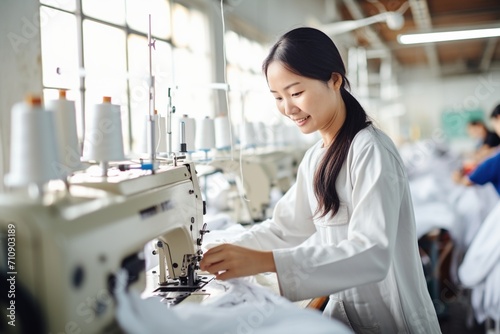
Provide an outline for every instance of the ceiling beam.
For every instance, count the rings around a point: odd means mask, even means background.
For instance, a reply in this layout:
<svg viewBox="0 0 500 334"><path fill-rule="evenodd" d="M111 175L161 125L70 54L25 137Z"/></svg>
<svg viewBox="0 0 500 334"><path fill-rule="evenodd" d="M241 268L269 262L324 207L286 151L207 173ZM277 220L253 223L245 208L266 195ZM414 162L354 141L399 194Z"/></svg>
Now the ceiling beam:
<svg viewBox="0 0 500 334"><path fill-rule="evenodd" d="M411 11L416 25L419 30L427 32L432 30L432 23L430 14L427 3L427 0L409 0ZM434 73L439 74L440 70L439 58L438 57L437 50L434 44L429 44L424 46L425 53L429 63L431 71Z"/></svg>
<svg viewBox="0 0 500 334"><path fill-rule="evenodd" d="M490 65L495 52L496 47L498 40L498 38L490 38L492 39L488 39L485 51L484 52L479 65L479 69L482 71L486 71L489 70Z"/></svg>
<svg viewBox="0 0 500 334"><path fill-rule="evenodd" d="M370 44L376 49L387 51L388 54L390 54L390 50L384 42L374 30L374 29L369 26L363 27L363 29ZM344 4L350 13L354 20L360 20L366 18L359 4L354 0L343 0Z"/></svg>

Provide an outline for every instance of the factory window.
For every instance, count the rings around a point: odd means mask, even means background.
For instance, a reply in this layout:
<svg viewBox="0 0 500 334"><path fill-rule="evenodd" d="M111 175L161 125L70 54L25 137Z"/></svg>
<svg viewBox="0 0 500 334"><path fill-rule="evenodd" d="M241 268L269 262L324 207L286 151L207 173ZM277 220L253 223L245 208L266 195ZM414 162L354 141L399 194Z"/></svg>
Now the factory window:
<svg viewBox="0 0 500 334"><path fill-rule="evenodd" d="M215 113L213 109L215 96L215 91L209 86L212 82L212 71L209 44L210 37L206 28L206 20L200 11L189 10L185 7L177 3L173 5L172 26L172 30L173 34L172 39L176 48L173 49L173 62L174 66L173 71L175 82L177 86L174 101L178 115L185 114L192 118L201 118L205 116L211 116Z"/></svg>
<svg viewBox="0 0 500 334"><path fill-rule="evenodd" d="M126 151L134 150L142 135L144 119L149 112L149 50L148 45L149 17L151 13L151 32L156 45L152 51L152 73L155 78L155 109L161 114L166 114L168 105L168 87L179 87L172 91L173 101L178 111L195 118L213 114L213 96L209 90L197 88L207 86L211 81L211 68L206 16L201 11L166 0L40 0L40 17L44 99L57 99L57 89L68 89L68 98L76 102L79 137L83 140L84 110L88 111L105 96L112 96L112 102L121 105L124 140Z"/></svg>
<svg viewBox="0 0 500 334"><path fill-rule="evenodd" d="M262 63L267 54L267 49L260 43L235 32L236 31L228 30L225 35L227 66L227 80L231 88L229 96L230 109L232 113L233 123L238 124L245 122L255 123L262 131L262 125L265 131L256 132L257 140L265 143L272 134L271 133L274 126L283 122L283 118L278 112L275 105L274 100L269 92L265 77L262 72Z"/></svg>

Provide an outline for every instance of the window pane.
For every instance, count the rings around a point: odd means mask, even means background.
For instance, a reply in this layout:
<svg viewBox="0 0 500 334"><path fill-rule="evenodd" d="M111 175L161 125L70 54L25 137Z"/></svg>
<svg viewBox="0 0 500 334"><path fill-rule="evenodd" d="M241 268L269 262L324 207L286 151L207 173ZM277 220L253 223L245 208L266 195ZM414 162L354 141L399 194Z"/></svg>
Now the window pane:
<svg viewBox="0 0 500 334"><path fill-rule="evenodd" d="M166 39L170 38L171 33L170 26L170 9L169 2L165 0L150 0L146 1L142 0L126 0L127 24L133 29L146 34L149 32L149 16L151 13L151 27L152 35L161 38Z"/></svg>
<svg viewBox="0 0 500 334"><path fill-rule="evenodd" d="M83 24L84 53L85 75L85 97L86 115L96 103L101 103L103 96L112 96L112 103L121 105L123 131L125 147L126 152L128 149L128 122L127 111L128 105L127 90L125 32L121 30L102 24L97 23L86 19Z"/></svg>
<svg viewBox="0 0 500 334"><path fill-rule="evenodd" d="M208 23L204 14L198 11L189 9L181 5L176 3L173 8L172 23L173 34L172 38L175 46L180 47L188 47L196 53L207 53L209 49Z"/></svg>
<svg viewBox="0 0 500 334"><path fill-rule="evenodd" d="M41 47L42 57L43 85L61 88L77 88L79 84L78 57L76 21L75 15L69 14L42 6L40 9L41 15L50 17L50 20L46 20L46 24L41 24Z"/></svg>
<svg viewBox="0 0 500 334"><path fill-rule="evenodd" d="M189 48L195 53L206 54L209 52L209 44L210 38L208 34L208 23L204 14L200 12L195 10L191 10L190 25L189 23L190 30Z"/></svg>
<svg viewBox="0 0 500 334"><path fill-rule="evenodd" d="M86 19L83 24L84 58L86 80L95 79L95 84L104 89L103 94L110 93L114 90L113 85L119 82L124 83L126 79L126 61L125 32L107 25L97 23Z"/></svg>
<svg viewBox="0 0 500 334"><path fill-rule="evenodd" d="M250 70L251 68L251 64L255 55L252 54L251 43L248 39L242 37L241 39L240 37L240 53L239 64L242 69L246 70Z"/></svg>
<svg viewBox="0 0 500 334"><path fill-rule="evenodd" d="M174 62L175 80L176 84L185 85L191 84L195 87L202 85L206 88L211 81L209 57L205 56L197 56L185 49L174 49Z"/></svg>
<svg viewBox="0 0 500 334"><path fill-rule="evenodd" d="M117 24L124 25L125 23L125 9L124 0L82 0L82 9L84 14L98 19Z"/></svg>
<svg viewBox="0 0 500 334"><path fill-rule="evenodd" d="M262 64L264 60L267 55L265 50L264 49L260 44L256 42L252 42L251 49L252 56L251 69L256 73L257 73L261 74L262 70Z"/></svg>
<svg viewBox="0 0 500 334"><path fill-rule="evenodd" d="M185 7L177 3L175 3L173 7L173 15L172 20L173 36L172 36L175 46L181 47L185 47L189 45L190 40L190 36L192 32L190 25L190 15L189 10Z"/></svg>
<svg viewBox="0 0 500 334"><path fill-rule="evenodd" d="M149 51L147 45L147 38L142 36L134 35L130 35L128 39L130 84L130 101L131 115L132 135L135 143L142 139L142 135L145 117L149 114ZM156 49L152 49L152 71L155 78L155 108L159 114L165 116L167 112L168 94L168 87L172 85L172 71L171 67L172 59L171 49L168 43L156 41Z"/></svg>
<svg viewBox="0 0 500 334"><path fill-rule="evenodd" d="M228 85L229 84L233 90L233 88L236 90L240 90L242 89L242 85L241 81L242 77L242 73L240 69L236 66L228 63L227 67L227 71L226 73Z"/></svg>
<svg viewBox="0 0 500 334"><path fill-rule="evenodd" d="M211 87L210 72L210 63L208 57L196 56L185 49L174 49L174 58L175 82L179 89L175 91L175 105L179 115L186 114L195 118L213 115L213 103L214 95L217 91Z"/></svg>
<svg viewBox="0 0 500 334"><path fill-rule="evenodd" d="M75 0L40 0L40 4L45 4L53 7L63 9L69 11L75 11L76 9L76 4Z"/></svg>
<svg viewBox="0 0 500 334"><path fill-rule="evenodd" d="M228 63L237 65L238 64L239 52L240 48L239 41L239 35L232 31L227 31L225 34L225 39L224 41L226 45L225 50L226 48L226 55Z"/></svg>

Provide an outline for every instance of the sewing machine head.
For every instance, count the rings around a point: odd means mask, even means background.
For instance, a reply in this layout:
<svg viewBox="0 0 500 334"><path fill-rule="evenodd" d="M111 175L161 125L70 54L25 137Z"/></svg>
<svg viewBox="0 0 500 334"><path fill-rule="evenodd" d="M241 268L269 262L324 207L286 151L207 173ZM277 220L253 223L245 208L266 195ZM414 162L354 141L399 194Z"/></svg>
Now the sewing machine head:
<svg viewBox="0 0 500 334"><path fill-rule="evenodd" d="M100 333L110 331L116 326L114 315L115 304L112 295L115 273L121 268L126 268L136 287L141 290L145 288L144 246L152 242L157 246L154 252L159 258L159 287L180 278L184 285L195 284L193 273L201 254L199 248L201 244L204 207L193 163L161 168L153 174L145 175L143 171L132 171L107 177L105 182L82 173L70 180L70 195L53 198L51 203L16 198L3 194L0 203L0 233L3 242L2 252L7 249L6 244L15 246L3 256L8 259L7 274L15 280L16 300L12 299L17 307L13 317L17 320L17 328L31 326L39 332L43 325L49 333ZM40 316L22 314L20 305L28 303L41 312ZM40 324L33 320L40 318Z"/></svg>
<svg viewBox="0 0 500 334"><path fill-rule="evenodd" d="M242 224L262 221L269 217L269 208L271 208L271 191L274 186L283 194L295 183L296 169L306 150L300 147L292 147L294 148L267 149L255 150L248 152L243 152L241 159L237 160L227 159L215 159L207 163L212 167L217 169L223 172L229 180L236 180L232 184L236 185L236 190L240 196L231 196L236 199L230 209L235 212L235 219ZM241 201L240 198L246 198L246 201Z"/></svg>

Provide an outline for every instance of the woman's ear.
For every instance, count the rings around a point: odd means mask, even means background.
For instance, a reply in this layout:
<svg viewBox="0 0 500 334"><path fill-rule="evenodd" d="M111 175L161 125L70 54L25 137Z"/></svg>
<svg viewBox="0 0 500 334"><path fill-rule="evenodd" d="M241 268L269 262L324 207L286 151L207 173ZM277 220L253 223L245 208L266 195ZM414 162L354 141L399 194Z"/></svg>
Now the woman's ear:
<svg viewBox="0 0 500 334"><path fill-rule="evenodd" d="M339 90L341 87L343 82L343 78L342 77L339 73L333 72L331 75L331 79L330 79L332 83L334 91L335 90Z"/></svg>

